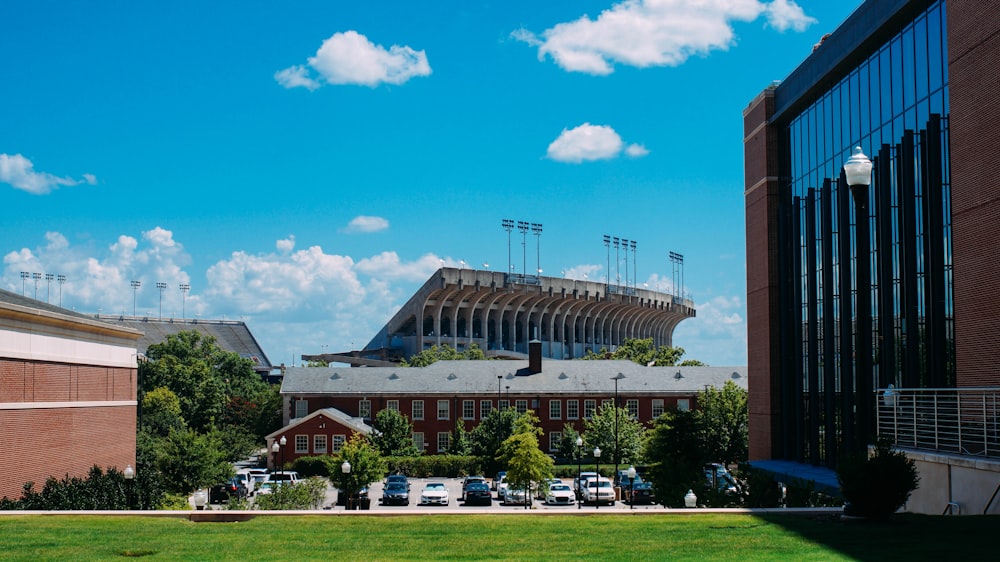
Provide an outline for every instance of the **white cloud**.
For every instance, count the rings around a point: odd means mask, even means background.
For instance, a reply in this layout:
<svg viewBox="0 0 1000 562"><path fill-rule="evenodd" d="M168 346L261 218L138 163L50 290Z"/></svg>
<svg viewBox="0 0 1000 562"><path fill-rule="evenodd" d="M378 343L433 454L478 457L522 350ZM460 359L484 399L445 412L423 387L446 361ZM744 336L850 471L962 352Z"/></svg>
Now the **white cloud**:
<svg viewBox="0 0 1000 562"><path fill-rule="evenodd" d="M33 163L20 154L11 155L0 153L0 182L7 183L18 189L34 194L46 194L62 186L73 186L81 183L96 184L96 177L91 174L84 174L82 180L77 180L67 177L59 177L48 173L35 171Z"/></svg>
<svg viewBox="0 0 1000 562"><path fill-rule="evenodd" d="M315 56L308 58L308 66L330 85L360 85L375 87L383 83L400 85L414 77L430 75L432 71L425 52L406 46L393 45L387 49L373 43L365 36L352 30L336 33L324 41ZM296 65L277 72L274 78L286 88L303 87L313 90L319 87L319 82L311 77L307 68L301 65Z"/></svg>
<svg viewBox="0 0 1000 562"><path fill-rule="evenodd" d="M274 76L277 82L286 88L304 87L311 91L320 87L320 83L309 77L307 69L301 65L296 65L276 72Z"/></svg>
<svg viewBox="0 0 1000 562"><path fill-rule="evenodd" d="M697 359L715 366L732 366L747 365L747 329L745 317L745 306L740 296L718 296L702 303L696 303L697 317L681 321L674 333L672 345L682 347L686 350L684 359Z"/></svg>
<svg viewBox="0 0 1000 562"><path fill-rule="evenodd" d="M384 218L375 216L362 216L356 217L350 221L344 231L350 233L372 233L381 231L389 228L389 221Z"/></svg>
<svg viewBox="0 0 1000 562"><path fill-rule="evenodd" d="M615 130L609 126L585 123L572 129L564 129L558 138L549 145L547 151L548 158L558 161L574 163L615 158L623 152L633 157L641 157L649 152L640 145L634 144L626 148L621 138Z"/></svg>
<svg viewBox="0 0 1000 562"><path fill-rule="evenodd" d="M764 12L770 25L781 32L787 29L802 30L815 20L805 15L801 8L792 0L776 0L770 3L753 0L703 0L695 3L690 0L625 0L604 11L594 20L585 15L572 22L560 23L542 33L540 37L522 28L512 33L511 37L537 47L539 60L551 55L555 63L567 71L604 75L613 73L615 63L642 68L654 66L678 66L692 56L703 56L714 50L724 50L734 43L735 37L731 21L753 21Z"/></svg>
<svg viewBox="0 0 1000 562"><path fill-rule="evenodd" d="M422 282L429 278L432 273L444 265L457 266L457 263L450 264L433 254L426 254L413 262L407 263L402 262L396 253L387 251L372 257L360 260L357 264L358 271L374 277Z"/></svg>
<svg viewBox="0 0 1000 562"><path fill-rule="evenodd" d="M582 264L568 268L561 272L564 277L570 279L592 281L597 282L602 280L602 274L603 266L591 264Z"/></svg>
<svg viewBox="0 0 1000 562"><path fill-rule="evenodd" d="M287 254L294 249L295 243L295 235L291 235L286 239L278 240L276 243L276 248L283 254Z"/></svg>
<svg viewBox="0 0 1000 562"><path fill-rule="evenodd" d="M766 6L765 12L769 25L779 31L783 32L789 29L799 32L803 31L811 24L816 23L816 19L806 15L800 6L793 1L789 0L774 0Z"/></svg>

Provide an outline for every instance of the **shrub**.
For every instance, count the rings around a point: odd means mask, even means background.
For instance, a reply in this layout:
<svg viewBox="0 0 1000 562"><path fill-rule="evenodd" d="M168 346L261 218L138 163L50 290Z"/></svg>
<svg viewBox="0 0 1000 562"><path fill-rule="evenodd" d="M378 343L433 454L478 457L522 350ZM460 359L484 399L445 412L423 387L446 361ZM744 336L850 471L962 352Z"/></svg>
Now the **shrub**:
<svg viewBox="0 0 1000 562"><path fill-rule="evenodd" d="M326 478L312 477L293 485L286 484L275 487L270 494L257 495L254 508L260 510L295 510L316 509L322 506L327 486Z"/></svg>
<svg viewBox="0 0 1000 562"><path fill-rule="evenodd" d="M318 456L307 456L297 458L292 465L291 470L293 470L303 477L311 477L315 476L330 477L330 468L331 458L328 454Z"/></svg>
<svg viewBox="0 0 1000 562"><path fill-rule="evenodd" d="M914 462L901 451L893 450L891 442L880 440L871 453L849 456L842 461L837 469L841 491L846 501L845 508L845 515L858 515L869 519L882 520L887 519L907 501L912 493L919 485L919 478Z"/></svg>
<svg viewBox="0 0 1000 562"><path fill-rule="evenodd" d="M464 476L481 474L483 464L479 458L474 456L440 455L425 455L414 457L386 457L389 473L399 473L418 478L433 477L448 477L452 478Z"/></svg>

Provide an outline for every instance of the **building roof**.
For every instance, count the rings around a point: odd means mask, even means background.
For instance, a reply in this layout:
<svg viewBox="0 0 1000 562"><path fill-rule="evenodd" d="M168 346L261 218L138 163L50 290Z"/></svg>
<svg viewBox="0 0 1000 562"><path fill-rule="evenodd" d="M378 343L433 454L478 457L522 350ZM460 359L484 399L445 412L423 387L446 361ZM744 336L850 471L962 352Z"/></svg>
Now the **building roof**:
<svg viewBox="0 0 1000 562"><path fill-rule="evenodd" d="M319 416L325 416L339 424L356 432L366 435L370 434L374 429L361 419L352 417L338 409L334 408L323 408L315 411L305 417L294 419L288 424L266 436L265 440L269 443L290 431L296 427Z"/></svg>
<svg viewBox="0 0 1000 562"><path fill-rule="evenodd" d="M613 360L543 360L541 373L529 374L526 361L478 360L439 361L426 367L287 367L280 392L287 395L345 394L366 395L420 395L435 394L490 395L498 392L498 379L503 392L514 396L573 393L606 395L614 391L615 383L611 379L620 373L623 377L618 382L618 394L691 394L707 387L720 387L729 379L743 389L747 388L747 367L646 367L629 361Z"/></svg>
<svg viewBox="0 0 1000 562"><path fill-rule="evenodd" d="M82 314L62 307L44 302L8 291L0 289L0 310L4 311L6 316L27 319L36 323L69 327L86 332L102 333L131 340L136 339L142 332L131 327L119 325L101 320L94 316Z"/></svg>
<svg viewBox="0 0 1000 562"><path fill-rule="evenodd" d="M134 328L144 333L137 343L137 349L144 354L151 345L166 342L168 335L174 335L182 331L197 331L202 334L212 336L223 350L233 352L253 362L255 371L267 373L273 369L271 364L244 321L166 318L160 319L155 318L113 315L99 315L100 320Z"/></svg>

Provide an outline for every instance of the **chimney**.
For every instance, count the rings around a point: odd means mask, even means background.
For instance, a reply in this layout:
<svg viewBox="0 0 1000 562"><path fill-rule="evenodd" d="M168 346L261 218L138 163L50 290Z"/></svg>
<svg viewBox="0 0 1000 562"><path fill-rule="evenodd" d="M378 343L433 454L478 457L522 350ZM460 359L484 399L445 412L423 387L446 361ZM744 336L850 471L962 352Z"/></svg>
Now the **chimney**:
<svg viewBox="0 0 1000 562"><path fill-rule="evenodd" d="M542 343L538 339L529 341L529 350L528 357L529 361L528 368L530 374L535 374L542 371Z"/></svg>

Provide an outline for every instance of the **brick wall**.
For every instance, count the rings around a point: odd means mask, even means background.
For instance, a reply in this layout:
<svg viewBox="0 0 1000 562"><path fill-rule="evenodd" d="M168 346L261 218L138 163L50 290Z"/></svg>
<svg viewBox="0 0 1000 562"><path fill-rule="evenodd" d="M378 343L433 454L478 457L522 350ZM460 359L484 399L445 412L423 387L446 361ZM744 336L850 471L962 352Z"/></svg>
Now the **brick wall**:
<svg viewBox="0 0 1000 562"><path fill-rule="evenodd" d="M951 108L950 126L956 344L957 386L1000 386L1000 174L996 168L1000 158L1000 17L1000 2L983 2L971 0L949 0L947 4L949 73Z"/></svg>

